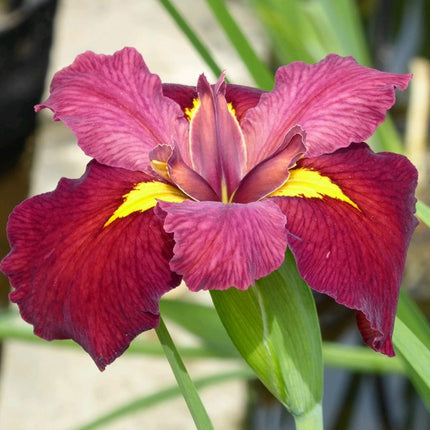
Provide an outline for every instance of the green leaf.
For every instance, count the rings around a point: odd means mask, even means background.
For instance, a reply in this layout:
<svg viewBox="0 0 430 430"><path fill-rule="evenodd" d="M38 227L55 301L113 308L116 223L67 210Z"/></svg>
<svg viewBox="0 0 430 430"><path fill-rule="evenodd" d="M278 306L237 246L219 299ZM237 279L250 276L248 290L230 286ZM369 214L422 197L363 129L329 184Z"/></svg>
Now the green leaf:
<svg viewBox="0 0 430 430"><path fill-rule="evenodd" d="M198 338L203 345L214 353L214 355L227 358L237 358L239 355L235 347L226 333L214 308L197 303L183 300L169 299L163 299L160 303L160 312L163 317L172 321L179 325Z"/></svg>
<svg viewBox="0 0 430 430"><path fill-rule="evenodd" d="M296 416L305 416L321 404L323 371L320 330L313 297L309 288L299 275L291 252L287 251L285 262L279 269L268 276L256 281L256 285L250 287L245 292L234 288L224 291L211 291L212 298L220 318L237 349L269 390Z"/></svg>
<svg viewBox="0 0 430 430"><path fill-rule="evenodd" d="M141 412L159 404L162 402L167 401L179 396L182 393L177 385L172 387L166 388L144 397L136 399L108 412L107 414L103 415L88 423L75 429L76 430L93 430L113 422L123 417L130 415L134 413ZM231 371L197 379L194 381L195 385L199 389L229 381L236 379L250 379L254 374L248 369Z"/></svg>
<svg viewBox="0 0 430 430"><path fill-rule="evenodd" d="M272 73L256 53L237 23L231 15L224 1L222 0L206 0L219 24L224 30L231 43L248 69L248 70L258 86L262 89L272 89L274 80Z"/></svg>
<svg viewBox="0 0 430 430"><path fill-rule="evenodd" d="M215 76L221 75L222 71L213 58L208 48L204 44L184 18L180 13L174 6L170 0L159 0L169 14L178 26L187 37L196 50L202 58L211 69Z"/></svg>
<svg viewBox="0 0 430 430"><path fill-rule="evenodd" d="M417 215L423 223L424 222L430 229L430 207L428 206L424 203L420 201L417 201L416 206Z"/></svg>
<svg viewBox="0 0 430 430"><path fill-rule="evenodd" d="M350 346L329 342L323 342L323 349L324 364L328 367L333 367L346 369L352 372L370 373L375 374L406 374L406 369L404 363L399 357L388 357L374 351L367 347L354 346Z"/></svg>
<svg viewBox="0 0 430 430"><path fill-rule="evenodd" d="M430 327L426 319L413 301L402 291L400 297L393 338L393 342L397 353L402 357L406 365L409 376L416 389L427 406L430 410Z"/></svg>
<svg viewBox="0 0 430 430"><path fill-rule="evenodd" d="M212 430L213 426L205 408L199 396L196 388L188 373L175 345L166 327L162 318L160 316L159 326L155 330L177 382L185 401L192 416L197 429L200 430Z"/></svg>

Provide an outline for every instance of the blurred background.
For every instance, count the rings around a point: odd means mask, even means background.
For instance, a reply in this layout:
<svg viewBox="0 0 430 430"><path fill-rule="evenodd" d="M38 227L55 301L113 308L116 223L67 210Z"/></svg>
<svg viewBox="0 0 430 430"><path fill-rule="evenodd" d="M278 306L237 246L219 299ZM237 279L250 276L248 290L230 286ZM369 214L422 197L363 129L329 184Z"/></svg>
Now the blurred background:
<svg viewBox="0 0 430 430"><path fill-rule="evenodd" d="M33 106L47 95L49 82L56 71L72 63L76 55L88 50L108 55L125 46L134 46L141 52L149 68L166 82L194 84L202 71L213 81L217 78L160 2L155 0L40 0L12 1L0 0L0 259L10 250L4 233L7 217L14 206L28 196L52 190L62 176L76 178L82 174L88 159L77 146L73 134L60 123L53 123L49 112L33 114ZM407 92L400 94L392 116L401 140L394 133L391 148L380 147L382 139L377 135L372 143L376 149L399 150L406 153L420 170L419 198L429 204L429 152L428 147L430 84L430 1L419 0L229 0L226 4L248 40L271 71L291 61L317 62L330 52L355 56L360 63L397 73L414 72L413 84ZM2 345L0 384L0 428L8 430L46 429L76 429L100 415L129 401L175 384L170 369L164 358L125 354L100 374L87 354L80 350L6 339ZM430 428L429 415L409 382L400 376L381 376L326 369L325 419L328 429L419 429ZM292 429L288 416L257 382L230 381L221 385L202 390L202 398L217 429ZM214 15L210 1L180 0L173 3L188 21L232 82L256 86L254 79ZM183 400L178 398L99 427L105 429L193 429L194 425ZM407 266L405 285L426 314L430 315L429 230L420 225L414 237ZM316 296L324 339L360 344L353 313L322 296ZM187 360L192 378L240 366L236 360ZM7 298L9 287L7 279L0 273L0 313L10 309ZM175 334L183 345L193 345L198 341L185 330L173 325ZM175 295L188 299L186 288L177 288ZM207 296L199 293L196 300L207 301ZM11 324L26 325L15 318Z"/></svg>

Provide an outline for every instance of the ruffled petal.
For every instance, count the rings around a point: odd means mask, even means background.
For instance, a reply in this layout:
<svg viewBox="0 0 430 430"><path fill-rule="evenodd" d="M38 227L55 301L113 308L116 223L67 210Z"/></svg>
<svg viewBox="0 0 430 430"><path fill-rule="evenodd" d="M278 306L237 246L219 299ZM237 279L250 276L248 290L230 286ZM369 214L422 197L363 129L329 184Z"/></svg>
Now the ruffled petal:
<svg viewBox="0 0 430 430"><path fill-rule="evenodd" d="M293 125L298 124L304 128L307 133L306 143L309 157L332 152L353 142L361 142L370 137L385 118L386 112L395 102L394 88L405 89L411 76L386 73L357 64L352 57L343 58L336 55L330 55L319 63L310 65L300 62L292 63L277 70L274 90L261 96L259 105L248 111L242 125L248 148L248 168L265 158L276 148L287 132Z"/></svg>
<svg viewBox="0 0 430 430"><path fill-rule="evenodd" d="M187 201L177 204L159 202L160 214L165 216L164 227L167 232L173 233L175 242L174 255L171 261L171 269L182 275L190 290L213 289L223 290L233 286L242 289L248 288L255 280L265 276L278 268L283 263L287 242L287 234L285 228L286 219L275 203L266 200L247 204L225 204L218 202L199 202Z"/></svg>
<svg viewBox="0 0 430 430"><path fill-rule="evenodd" d="M288 218L289 245L295 256L300 273L311 288L331 296L338 302L361 312L368 322L359 324L365 342L374 349L393 356L391 340L398 299L398 294L403 273L407 248L417 222L414 216L415 208L414 192L417 180L417 171L404 156L388 153L373 153L365 143L359 143L331 154L298 161L297 168L319 172L322 178L326 177L342 191L342 195L335 191L332 198L323 194L312 198L306 197L306 193L295 196L274 198Z"/></svg>
<svg viewBox="0 0 430 430"><path fill-rule="evenodd" d="M51 94L45 103L36 106L36 112L46 107L54 111L54 120L61 120L74 132L78 139L78 144L88 155L109 166L126 168L132 170L149 170L148 151L158 144L171 144L188 140L188 124L179 105L167 97L163 96L162 85L158 76L150 73L140 54L134 48L125 48L111 56L99 55L89 52L79 55L71 66L63 69L55 75L50 88Z"/></svg>
<svg viewBox="0 0 430 430"><path fill-rule="evenodd" d="M180 278L170 270L169 266L173 245L171 235L164 232L161 220L154 216L153 209L143 212L134 212L107 225L107 221L123 201L123 197L135 184L150 180L145 174L105 166L93 161L82 178L77 180L62 179L54 192L40 195L25 201L12 212L8 226L8 235L13 251L2 261L1 269L10 279L15 290L10 295L11 300L19 305L23 318L34 326L34 330L37 335L48 340L71 338L80 344L92 357L101 370L122 353L137 334L157 326L159 318L158 302L161 296L179 283Z"/></svg>

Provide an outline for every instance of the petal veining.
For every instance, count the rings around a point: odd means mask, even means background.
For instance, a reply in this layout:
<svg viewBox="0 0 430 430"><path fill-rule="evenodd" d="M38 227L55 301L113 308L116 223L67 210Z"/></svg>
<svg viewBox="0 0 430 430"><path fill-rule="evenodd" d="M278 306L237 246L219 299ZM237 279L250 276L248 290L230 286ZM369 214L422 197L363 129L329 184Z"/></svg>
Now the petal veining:
<svg viewBox="0 0 430 430"><path fill-rule="evenodd" d="M81 345L92 357L101 370L124 351L135 336L141 332L157 326L159 317L158 303L161 295L178 285L180 278L170 271L169 264L173 246L171 236L164 232L161 221L149 210L144 213L136 212L105 227L106 221L115 210L123 195L137 183L150 179L142 173L104 166L94 161L89 164L86 174L79 180L62 180L54 192L37 196L25 201L15 209L9 220L8 233L12 251L2 262L2 271L9 276L14 289L9 298L18 304L23 318L34 326L35 333L48 340L71 338Z"/></svg>
<svg viewBox="0 0 430 430"><path fill-rule="evenodd" d="M301 195L273 198L288 218L289 246L295 255L299 272L311 288L331 296L338 302L361 312L369 323L360 325L364 339L369 346L388 355L394 355L391 340L398 299L399 290L404 268L407 248L417 222L414 216L415 206L414 192L417 180L416 170L406 158L398 154L384 153L373 153L365 143L359 143L327 155L301 160L297 163L297 171L303 169L318 172L338 186L342 193L358 206L359 211L349 202L337 197Z"/></svg>
<svg viewBox="0 0 430 430"><path fill-rule="evenodd" d="M226 289L233 286L240 289L246 289L257 279L267 275L278 268L283 263L287 242L287 234L285 228L286 219L275 203L268 200L246 204L211 202L200 202L186 201L179 204L160 202L158 207L166 213L164 227L167 232L173 233L175 242L174 255L170 263L172 270L182 275L188 287L193 291L204 289Z"/></svg>
<svg viewBox="0 0 430 430"><path fill-rule="evenodd" d="M173 139L177 142L188 142L188 124L179 105L168 97L163 96L162 85L158 76L150 73L140 54L134 48L125 48L111 56L99 55L89 52L79 55L71 66L64 68L55 75L51 85L49 98L42 104L36 106L36 112L45 107L54 111L54 120L62 120L77 136L80 147L90 156L107 165L135 170L150 170L148 152L157 144L172 144Z"/></svg>
<svg viewBox="0 0 430 430"><path fill-rule="evenodd" d="M391 108L395 100L394 88L405 89L411 76L386 73L357 64L352 57L343 58L336 55L329 55L319 63L310 65L300 62L291 63L278 69L275 79L275 86L273 91L261 95L259 104L254 108L248 110L242 124L243 131L248 144L248 168L253 167L256 163L265 158L277 147L288 129L297 124L303 127L307 133L306 145L308 149L307 156L311 157L330 152L354 142L360 142L368 139L385 119L387 109Z"/></svg>
<svg viewBox="0 0 430 430"><path fill-rule="evenodd" d="M226 202L238 185L242 177L246 156L246 149L244 139L238 122L228 105L225 98L225 84L223 75L215 86L211 86L203 75L199 79L198 86L199 104L190 122L190 157L193 169L206 180L218 196L219 200Z"/></svg>

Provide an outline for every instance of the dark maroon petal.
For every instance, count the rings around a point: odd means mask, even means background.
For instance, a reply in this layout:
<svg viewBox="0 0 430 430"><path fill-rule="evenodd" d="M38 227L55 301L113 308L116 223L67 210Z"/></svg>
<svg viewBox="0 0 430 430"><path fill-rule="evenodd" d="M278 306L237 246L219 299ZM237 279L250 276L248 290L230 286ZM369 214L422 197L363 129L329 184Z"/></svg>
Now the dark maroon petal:
<svg viewBox="0 0 430 430"><path fill-rule="evenodd" d="M375 350L380 352L391 357L395 355L394 352L391 336L387 338L381 335L379 331L372 328L371 324L363 313L364 312L357 311L356 315L357 325L362 336L364 342Z"/></svg>
<svg viewBox="0 0 430 430"><path fill-rule="evenodd" d="M398 294L404 268L407 248L417 222L414 216L415 206L414 192L417 180L417 171L404 156L388 153L373 153L365 143L359 143L327 155L301 160L297 163L297 168L311 169L332 180L358 208L347 202L336 198L274 197L288 219L289 245L296 258L300 273L311 288L331 296L338 302L361 312L368 321L367 327L361 320L359 327L367 344L376 350L392 356L391 340L398 299Z"/></svg>
<svg viewBox="0 0 430 430"><path fill-rule="evenodd" d="M190 127L190 146L189 146L191 166L197 173L205 179L216 193L221 201L227 202L229 197L236 189L243 175L243 170L245 165L246 153L245 143L237 120L229 108L225 98L225 85L223 75L215 86L211 86L202 74L198 83L199 104L192 117Z"/></svg>
<svg viewBox="0 0 430 430"><path fill-rule="evenodd" d="M140 54L132 48L125 48L111 56L97 55L91 52L87 52L77 57L72 65L61 70L53 78L50 97L43 104L36 106L36 112L45 107L54 111L54 120L61 120L74 132L78 139L78 143L85 152L103 164L135 170L149 170L148 152L156 145L188 142L188 124L179 105L167 97L163 96L162 85L158 76L150 73Z"/></svg>
<svg viewBox="0 0 430 430"><path fill-rule="evenodd" d="M249 172L242 181L233 199L234 202L243 203L259 200L277 189L287 181L289 174L289 170L296 162L300 155L304 154L306 150L304 143L304 131L298 126L294 126L287 134L282 144L273 155L262 161Z"/></svg>
<svg viewBox="0 0 430 430"><path fill-rule="evenodd" d="M170 271L169 264L173 245L171 236L164 232L161 221L153 213L152 209L143 213L135 212L125 218L121 218L105 226L107 221L122 202L124 197L136 183L145 182L150 179L144 174L105 166L93 161L82 178L77 180L62 179L54 192L40 195L25 201L14 210L8 223L8 235L13 251L2 261L1 270L9 277L14 290L9 297L19 305L23 318L34 326L36 335L49 340L70 338L78 342L92 357L101 370L122 353L137 334L157 326L159 317L158 303L161 295L178 285L179 277Z"/></svg>
<svg viewBox="0 0 430 430"><path fill-rule="evenodd" d="M287 234L285 228L286 219L275 203L267 200L246 204L224 204L220 202L199 202L187 201L177 204L159 202L158 207L166 213L164 227L167 232L173 233L175 242L174 255L171 261L171 269L182 275L189 289L193 291L204 289L226 289L233 286L242 289L248 288L256 280L269 274L283 263L287 242Z"/></svg>
<svg viewBox="0 0 430 430"><path fill-rule="evenodd" d="M332 152L353 142L360 142L368 139L385 119L386 112L395 102L394 88L405 89L411 76L386 73L357 64L352 57L343 58L336 55L330 55L319 63L310 65L300 62L296 62L280 68L276 74L274 91L261 95L259 104L253 109L248 110L241 125L248 145L248 168L251 168L261 160L270 155L283 139L286 133L293 125L298 124L304 128L307 133L306 145L309 157Z"/></svg>
<svg viewBox="0 0 430 430"><path fill-rule="evenodd" d="M248 110L256 106L259 101L261 96L265 91L256 88L238 85L231 84L227 84L226 89L226 94L225 94L227 102L232 104L236 117L240 123Z"/></svg>
<svg viewBox="0 0 430 430"><path fill-rule="evenodd" d="M183 111L193 108L193 101L198 98L196 87L178 84L163 83L162 87L164 96L168 97L173 100L180 105Z"/></svg>

